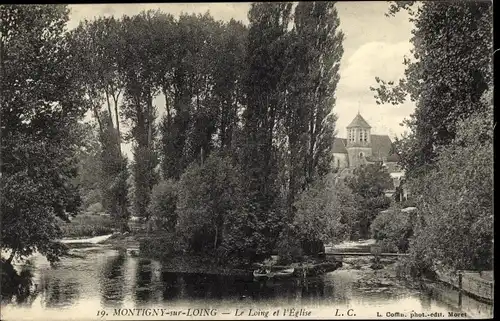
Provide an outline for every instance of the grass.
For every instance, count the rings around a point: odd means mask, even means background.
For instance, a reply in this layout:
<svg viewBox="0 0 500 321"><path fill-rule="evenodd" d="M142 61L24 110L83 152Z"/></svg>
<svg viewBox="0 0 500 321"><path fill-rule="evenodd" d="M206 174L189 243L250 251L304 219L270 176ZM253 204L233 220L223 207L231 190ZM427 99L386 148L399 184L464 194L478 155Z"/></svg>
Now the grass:
<svg viewBox="0 0 500 321"><path fill-rule="evenodd" d="M115 223L111 217L102 215L97 215L81 214L72 219L70 223L61 222L60 226L63 232L63 237L88 237L99 236L103 235L110 234L115 231Z"/></svg>

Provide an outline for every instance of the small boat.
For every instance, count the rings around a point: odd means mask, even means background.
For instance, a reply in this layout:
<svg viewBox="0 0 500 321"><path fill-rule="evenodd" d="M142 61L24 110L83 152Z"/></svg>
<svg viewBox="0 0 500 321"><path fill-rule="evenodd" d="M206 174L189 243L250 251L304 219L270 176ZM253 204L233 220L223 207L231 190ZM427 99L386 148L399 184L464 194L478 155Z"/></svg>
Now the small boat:
<svg viewBox="0 0 500 321"><path fill-rule="evenodd" d="M267 269L262 269L262 268L253 271L253 275L256 280L260 280L272 277L272 275L271 271Z"/></svg>
<svg viewBox="0 0 500 321"><path fill-rule="evenodd" d="M287 269L286 269L274 272L274 275L273 275L276 279L280 279L292 277L294 273L295 269L293 268L289 268Z"/></svg>

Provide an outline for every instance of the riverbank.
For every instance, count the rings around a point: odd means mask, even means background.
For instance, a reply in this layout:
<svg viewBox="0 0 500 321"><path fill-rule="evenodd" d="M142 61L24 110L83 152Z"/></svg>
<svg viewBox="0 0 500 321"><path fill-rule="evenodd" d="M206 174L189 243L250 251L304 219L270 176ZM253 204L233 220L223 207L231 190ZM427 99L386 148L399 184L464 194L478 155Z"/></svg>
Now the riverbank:
<svg viewBox="0 0 500 321"><path fill-rule="evenodd" d="M381 258L379 268L373 270L373 257L349 257L342 260L343 265L335 273L348 274L356 288L360 291L367 293L384 293L388 294L395 293L406 293L411 295L421 293L424 288L422 284L417 282L411 282L398 276L398 258Z"/></svg>
<svg viewBox="0 0 500 321"><path fill-rule="evenodd" d="M244 266L227 264L223 265L212 255L200 255L191 254L173 255L169 256L161 261L162 265L162 270L166 272L189 273L195 273L217 275L247 276L252 275L253 270L257 268L258 263L250 264ZM151 257L140 252L140 245L143 240L151 239L155 237L154 233L145 233L133 232L135 233L115 234L101 243L101 244L110 246L131 256L138 256L145 260L159 260L155 257ZM330 272L341 266L338 261L330 260L320 261L315 263L303 264L296 263L291 265L297 269L297 275L302 275L302 269L306 267L309 276L322 274Z"/></svg>

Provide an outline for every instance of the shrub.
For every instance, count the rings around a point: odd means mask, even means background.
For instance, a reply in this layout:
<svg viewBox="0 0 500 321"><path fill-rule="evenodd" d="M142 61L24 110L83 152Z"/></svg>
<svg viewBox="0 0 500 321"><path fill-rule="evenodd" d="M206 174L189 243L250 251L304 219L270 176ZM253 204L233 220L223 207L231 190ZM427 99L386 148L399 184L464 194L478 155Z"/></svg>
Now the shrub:
<svg viewBox="0 0 500 321"><path fill-rule="evenodd" d="M176 229L190 245L190 249L196 252L215 251L224 241L224 237L230 237L227 232L227 222L232 214L237 214L242 205L241 174L239 168L233 165L230 157L222 157L212 154L207 159L201 166L193 162L182 175L178 184L179 198L177 205L178 222Z"/></svg>
<svg viewBox="0 0 500 321"><path fill-rule="evenodd" d="M278 264L283 265L289 264L293 262L301 261L303 256L303 252L302 245L300 241L297 237L291 236L286 236L285 237L286 233L282 233L276 245L277 252L279 257Z"/></svg>
<svg viewBox="0 0 500 321"><path fill-rule="evenodd" d="M409 239L413 233L413 229L410 217L414 213L407 213L397 209L390 209L379 214L372 223L371 230L373 238L379 242L383 251L395 252L395 251L404 253L408 251L409 243Z"/></svg>
<svg viewBox="0 0 500 321"><path fill-rule="evenodd" d="M101 203L99 202L98 202L91 204L86 210L86 212L90 213L95 214L103 212L103 207Z"/></svg>
<svg viewBox="0 0 500 321"><path fill-rule="evenodd" d="M77 215L71 222L67 223L65 222L60 224L61 229L64 237L77 237L98 236L102 235L111 234L115 229L116 223L110 216L100 215Z"/></svg>
<svg viewBox="0 0 500 321"><path fill-rule="evenodd" d="M152 218L156 223L156 227L160 229L164 229L172 232L175 228L177 221L177 217L176 210L178 197L177 190L177 183L172 180L165 180L154 186L152 192L151 201L148 210Z"/></svg>
<svg viewBox="0 0 500 321"><path fill-rule="evenodd" d="M179 241L180 238L174 233L167 233L169 234L156 235L145 238L139 241L139 250L142 256L150 257L160 259L164 259L183 252L184 245Z"/></svg>

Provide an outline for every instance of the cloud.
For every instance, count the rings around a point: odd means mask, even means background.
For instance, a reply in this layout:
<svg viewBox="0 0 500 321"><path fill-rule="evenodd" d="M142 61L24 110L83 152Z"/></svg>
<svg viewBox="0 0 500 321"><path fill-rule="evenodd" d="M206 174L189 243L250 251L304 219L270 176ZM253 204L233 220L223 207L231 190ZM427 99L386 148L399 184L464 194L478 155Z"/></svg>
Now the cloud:
<svg viewBox="0 0 500 321"><path fill-rule="evenodd" d="M403 56L410 54L411 44L407 41L392 43L377 41L363 44L348 57L344 57L340 72L341 77L337 89L337 100L335 111L339 117L337 124L339 136L345 136L345 128L354 117L359 110L372 127L372 133L395 135L400 134L405 130L399 124L414 111L414 104L409 101L399 106L387 105L377 105L374 98L374 93L368 88L372 86L376 87L375 77L380 77L380 79L398 81L404 74Z"/></svg>
<svg viewBox="0 0 500 321"><path fill-rule="evenodd" d="M376 84L375 79L376 75L383 79L392 80L396 80L403 76L405 66L402 64L404 56L410 54L411 45L408 41L398 42L399 43L371 42L367 43L358 48L347 60L340 70L341 78L339 85L343 91L351 93L360 93L369 92L369 87Z"/></svg>
<svg viewBox="0 0 500 321"><path fill-rule="evenodd" d="M369 87L376 84L374 77L378 76L383 79L396 81L403 76L405 67L402 63L404 55L408 55L411 48L409 40L413 26L405 12L399 13L396 17L388 18L383 15L388 10L388 3L383 1L363 2L346 2L336 3L341 23L341 29L345 33L344 48L344 56L341 62L340 79L336 93L337 101L334 110L338 117L337 126L339 137L345 137L345 128L355 116L359 109L363 116L371 124L373 133L394 135L403 133L404 128L398 126L404 118L409 116L414 111L414 104L410 102L398 106L386 105L377 105ZM183 12L188 13L202 14L208 11L217 20L229 20L233 18L248 24L247 13L250 7L250 3L192 3L113 4L70 5L70 20L67 28L75 28L81 20L86 19L91 20L99 16L109 16L113 15L118 18L124 15L133 15L145 10L159 10L178 16ZM161 117L164 111L164 99L161 95L155 99ZM130 154L130 146L125 148Z"/></svg>

